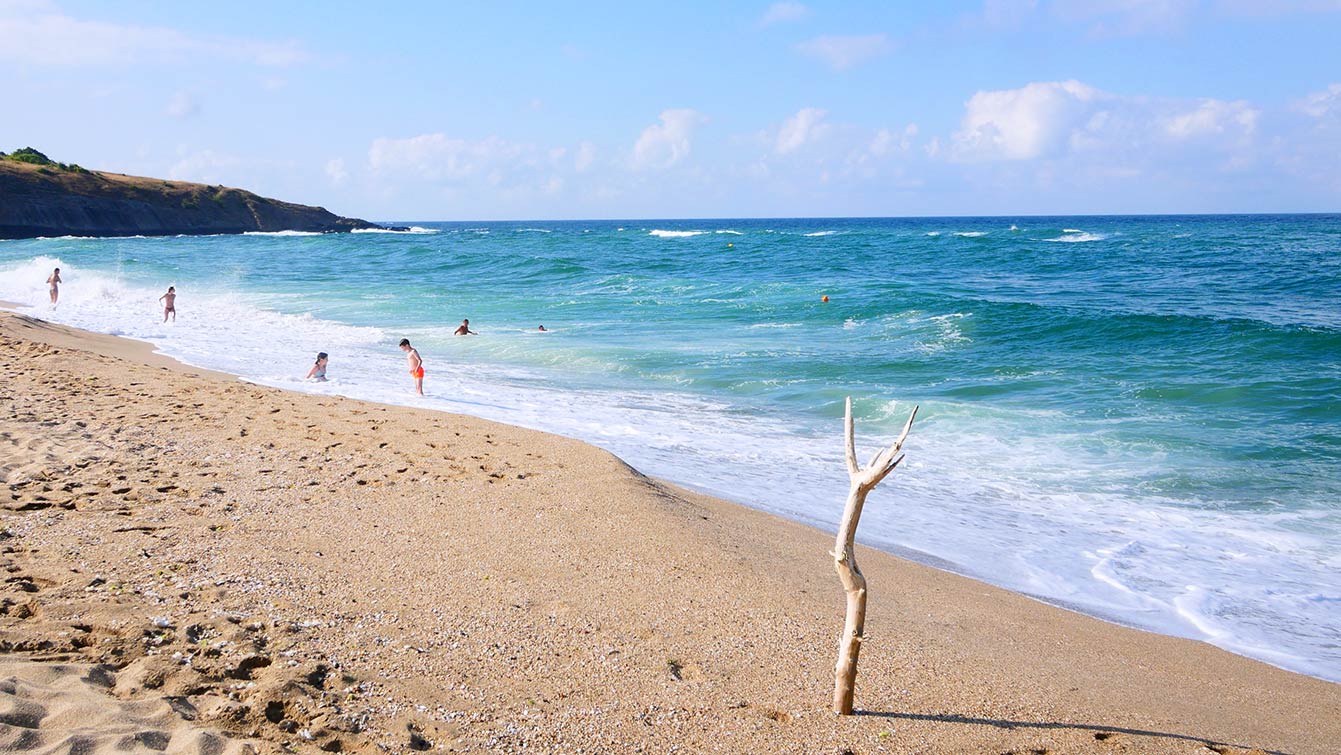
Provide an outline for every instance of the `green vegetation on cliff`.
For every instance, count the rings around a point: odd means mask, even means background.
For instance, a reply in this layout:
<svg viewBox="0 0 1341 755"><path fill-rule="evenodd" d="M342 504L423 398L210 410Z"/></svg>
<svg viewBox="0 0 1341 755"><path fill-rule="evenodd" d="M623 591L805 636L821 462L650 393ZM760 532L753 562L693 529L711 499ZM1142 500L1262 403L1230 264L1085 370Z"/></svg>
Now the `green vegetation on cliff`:
<svg viewBox="0 0 1341 755"><path fill-rule="evenodd" d="M60 163L53 161L40 151L30 147L25 147L8 154L0 151L0 160L8 160L58 168L63 171L78 172L89 172L77 164Z"/></svg>

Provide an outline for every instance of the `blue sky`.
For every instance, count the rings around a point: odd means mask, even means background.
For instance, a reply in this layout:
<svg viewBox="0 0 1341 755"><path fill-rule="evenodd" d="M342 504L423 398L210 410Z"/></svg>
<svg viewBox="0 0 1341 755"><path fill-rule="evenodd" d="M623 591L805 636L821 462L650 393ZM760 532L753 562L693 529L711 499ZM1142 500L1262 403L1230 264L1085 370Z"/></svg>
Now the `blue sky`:
<svg viewBox="0 0 1341 755"><path fill-rule="evenodd" d="M199 3L0 0L0 83L8 94L0 120L0 150L33 145L57 159L106 170L237 186L363 218L399 220L1341 211L1341 0L999 0L941 4L884 2L632 3Z"/></svg>

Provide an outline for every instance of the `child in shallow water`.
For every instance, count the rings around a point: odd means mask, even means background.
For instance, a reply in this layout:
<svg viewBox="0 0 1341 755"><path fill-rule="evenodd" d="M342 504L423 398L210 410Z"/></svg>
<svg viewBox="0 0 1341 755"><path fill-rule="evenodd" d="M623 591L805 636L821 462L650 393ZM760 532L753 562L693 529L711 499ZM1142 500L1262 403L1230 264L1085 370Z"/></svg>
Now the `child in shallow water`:
<svg viewBox="0 0 1341 755"><path fill-rule="evenodd" d="M425 373L422 360L416 349L411 346L410 342L407 338L403 338L399 343L399 348L407 354L407 361L410 373L414 381L416 391L419 396L424 395L422 385Z"/></svg>
<svg viewBox="0 0 1341 755"><path fill-rule="evenodd" d="M324 352L318 352L314 365L304 379L319 381L323 382L327 380L326 375L326 367L328 363L328 355Z"/></svg>

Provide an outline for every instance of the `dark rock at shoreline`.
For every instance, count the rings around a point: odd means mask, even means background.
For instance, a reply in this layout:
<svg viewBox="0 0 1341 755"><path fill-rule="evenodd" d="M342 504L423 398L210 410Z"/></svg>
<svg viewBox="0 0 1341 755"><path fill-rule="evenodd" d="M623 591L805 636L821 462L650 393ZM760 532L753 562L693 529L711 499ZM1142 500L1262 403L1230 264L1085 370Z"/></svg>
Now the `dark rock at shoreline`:
<svg viewBox="0 0 1341 755"><path fill-rule="evenodd" d="M324 209L266 198L244 190L177 181L171 181L0 159L0 239L64 236L129 236L233 234L255 231L347 232L358 229L404 230L380 226L364 220L337 216Z"/></svg>

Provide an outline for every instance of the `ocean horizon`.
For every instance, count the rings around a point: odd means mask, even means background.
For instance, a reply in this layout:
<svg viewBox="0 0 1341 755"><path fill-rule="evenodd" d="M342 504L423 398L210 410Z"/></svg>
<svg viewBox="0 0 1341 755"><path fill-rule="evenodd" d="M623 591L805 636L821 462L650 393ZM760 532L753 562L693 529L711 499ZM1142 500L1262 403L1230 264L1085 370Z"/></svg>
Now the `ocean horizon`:
<svg viewBox="0 0 1341 755"><path fill-rule="evenodd" d="M842 432L842 399L853 396L859 454L894 437L913 405L921 406L901 468L870 496L859 534L861 542L1108 620L1205 642L1300 673L1341 681L1341 246L1341 214L950 216L907 218L738 218L397 222L411 231L320 235L291 232L198 237L56 238L0 242L0 298L41 319L146 341L172 358L265 385L464 413L574 437L610 450L648 474L833 532L847 488ZM425 398L415 397L396 341L408 336L425 358ZM164 325L157 300L170 284L177 288L179 320ZM330 353L329 383L302 381L318 350ZM59 306L49 307L44 280L59 265L64 279ZM450 335L465 317L480 336ZM899 586L872 584L872 593L896 596Z"/></svg>

